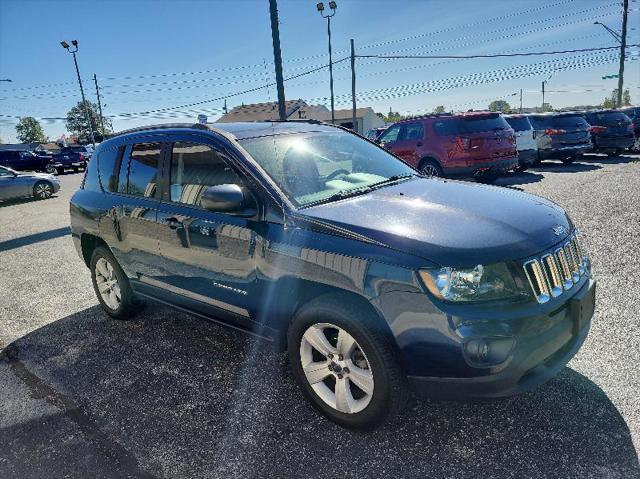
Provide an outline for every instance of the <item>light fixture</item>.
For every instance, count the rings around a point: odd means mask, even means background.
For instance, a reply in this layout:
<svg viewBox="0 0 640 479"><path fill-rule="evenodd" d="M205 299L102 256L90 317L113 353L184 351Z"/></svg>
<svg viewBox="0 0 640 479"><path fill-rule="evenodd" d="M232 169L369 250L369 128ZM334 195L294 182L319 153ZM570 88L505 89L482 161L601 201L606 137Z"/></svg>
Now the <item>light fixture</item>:
<svg viewBox="0 0 640 479"><path fill-rule="evenodd" d="M329 7L333 10L335 10L337 7L337 5L335 1L330 1L329 3Z"/></svg>
<svg viewBox="0 0 640 479"><path fill-rule="evenodd" d="M316 4L317 11L322 12L324 10L324 6L323 2L320 2Z"/></svg>
<svg viewBox="0 0 640 479"><path fill-rule="evenodd" d="M69 48L69 44L65 41L61 41L60 43L63 48L67 49Z"/></svg>

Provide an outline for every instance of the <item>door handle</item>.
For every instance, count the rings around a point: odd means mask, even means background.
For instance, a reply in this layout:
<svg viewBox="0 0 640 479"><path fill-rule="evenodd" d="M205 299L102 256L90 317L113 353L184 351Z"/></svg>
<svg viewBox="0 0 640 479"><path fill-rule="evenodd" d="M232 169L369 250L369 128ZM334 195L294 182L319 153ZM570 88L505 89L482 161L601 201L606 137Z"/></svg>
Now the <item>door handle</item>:
<svg viewBox="0 0 640 479"><path fill-rule="evenodd" d="M168 217L170 218L165 218L163 221L172 229L177 229L183 226L183 224L181 221L174 217Z"/></svg>

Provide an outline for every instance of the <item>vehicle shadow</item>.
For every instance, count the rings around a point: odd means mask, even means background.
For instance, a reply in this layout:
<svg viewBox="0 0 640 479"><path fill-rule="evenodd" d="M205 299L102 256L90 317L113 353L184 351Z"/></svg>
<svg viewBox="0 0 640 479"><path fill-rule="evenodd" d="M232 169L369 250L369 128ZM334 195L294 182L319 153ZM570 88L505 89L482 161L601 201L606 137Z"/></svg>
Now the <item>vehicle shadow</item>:
<svg viewBox="0 0 640 479"><path fill-rule="evenodd" d="M623 164L640 161L640 157L636 157L627 155L623 155L615 157L609 157L605 155L598 155L593 154L589 155L584 155L580 162L592 164L594 163L607 164Z"/></svg>
<svg viewBox="0 0 640 479"><path fill-rule="evenodd" d="M512 172L498 178L494 183L497 186L509 187L513 187L520 190L522 188L517 188L513 185L522 185L536 183L542 181L544 177L544 175L528 171L522 172Z"/></svg>
<svg viewBox="0 0 640 479"><path fill-rule="evenodd" d="M0 470L27 471L34 469L51 472L51 476L79 477L83 474L67 461L81 440L98 443L94 450L97 462L112 461L132 476L163 477L557 477L640 477L638 458L626 423L605 393L587 378L568 367L548 384L516 398L471 403L417 400L396 421L369 433L346 431L318 415L302 396L290 376L284 353L274 353L268 344L171 310L150 305L136 320L125 322L111 320L96 306L54 322L11 343L2 351L10 371L23 382L31 397L46 401L62 413L52 424L66 440L56 441L56 434L35 426L37 419L5 425L0 415ZM29 398L9 397L4 411L21 406ZM75 438L64 422L79 426Z"/></svg>
<svg viewBox="0 0 640 479"><path fill-rule="evenodd" d="M565 164L559 161L545 161L535 166L531 167L531 171L540 172L549 171L547 172L562 173L567 173L584 172L596 170L603 168L600 165L591 163L581 159L580 162L577 162L569 164Z"/></svg>

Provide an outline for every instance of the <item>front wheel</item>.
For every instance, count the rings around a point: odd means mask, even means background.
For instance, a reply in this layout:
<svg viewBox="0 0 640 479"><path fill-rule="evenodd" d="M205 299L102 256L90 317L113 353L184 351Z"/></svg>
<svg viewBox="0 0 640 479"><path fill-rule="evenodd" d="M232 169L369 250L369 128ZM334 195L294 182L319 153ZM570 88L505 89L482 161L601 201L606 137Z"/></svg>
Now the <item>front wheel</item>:
<svg viewBox="0 0 640 479"><path fill-rule="evenodd" d="M98 246L93 252L90 265L92 281L96 295L103 309L113 318L122 320L127 319L138 312L141 303L135 296L130 286L128 278L109 249L103 246Z"/></svg>
<svg viewBox="0 0 640 479"><path fill-rule="evenodd" d="M53 185L47 181L39 181L34 185L33 190L33 196L36 198L41 200L50 198L53 194Z"/></svg>
<svg viewBox="0 0 640 479"><path fill-rule="evenodd" d="M378 325L379 318L373 316L374 312L366 312L342 298L326 295L314 300L298 312L289 327L288 336L289 361L293 375L307 398L322 414L342 426L355 429L370 429L398 413L406 403L407 391L404 377L392 342L393 338Z"/></svg>
<svg viewBox="0 0 640 479"><path fill-rule="evenodd" d="M418 169L424 176L429 177L443 177L443 171L439 164L432 160L424 160L420 165Z"/></svg>
<svg viewBox="0 0 640 479"><path fill-rule="evenodd" d="M56 173L57 171L57 170L54 165L50 164L47 164L44 169L45 172L52 175Z"/></svg>

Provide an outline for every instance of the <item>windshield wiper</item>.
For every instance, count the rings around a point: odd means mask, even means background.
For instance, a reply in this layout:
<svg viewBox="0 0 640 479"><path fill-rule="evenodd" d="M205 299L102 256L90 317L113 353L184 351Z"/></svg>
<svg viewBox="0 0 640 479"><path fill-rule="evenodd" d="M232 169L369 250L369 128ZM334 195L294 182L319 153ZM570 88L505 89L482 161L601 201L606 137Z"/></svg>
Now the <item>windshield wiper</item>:
<svg viewBox="0 0 640 479"><path fill-rule="evenodd" d="M379 182L368 185L369 190L375 189L379 187L388 185L396 182L400 180L406 179L416 176L413 174L404 174L400 175L394 175L386 179Z"/></svg>

